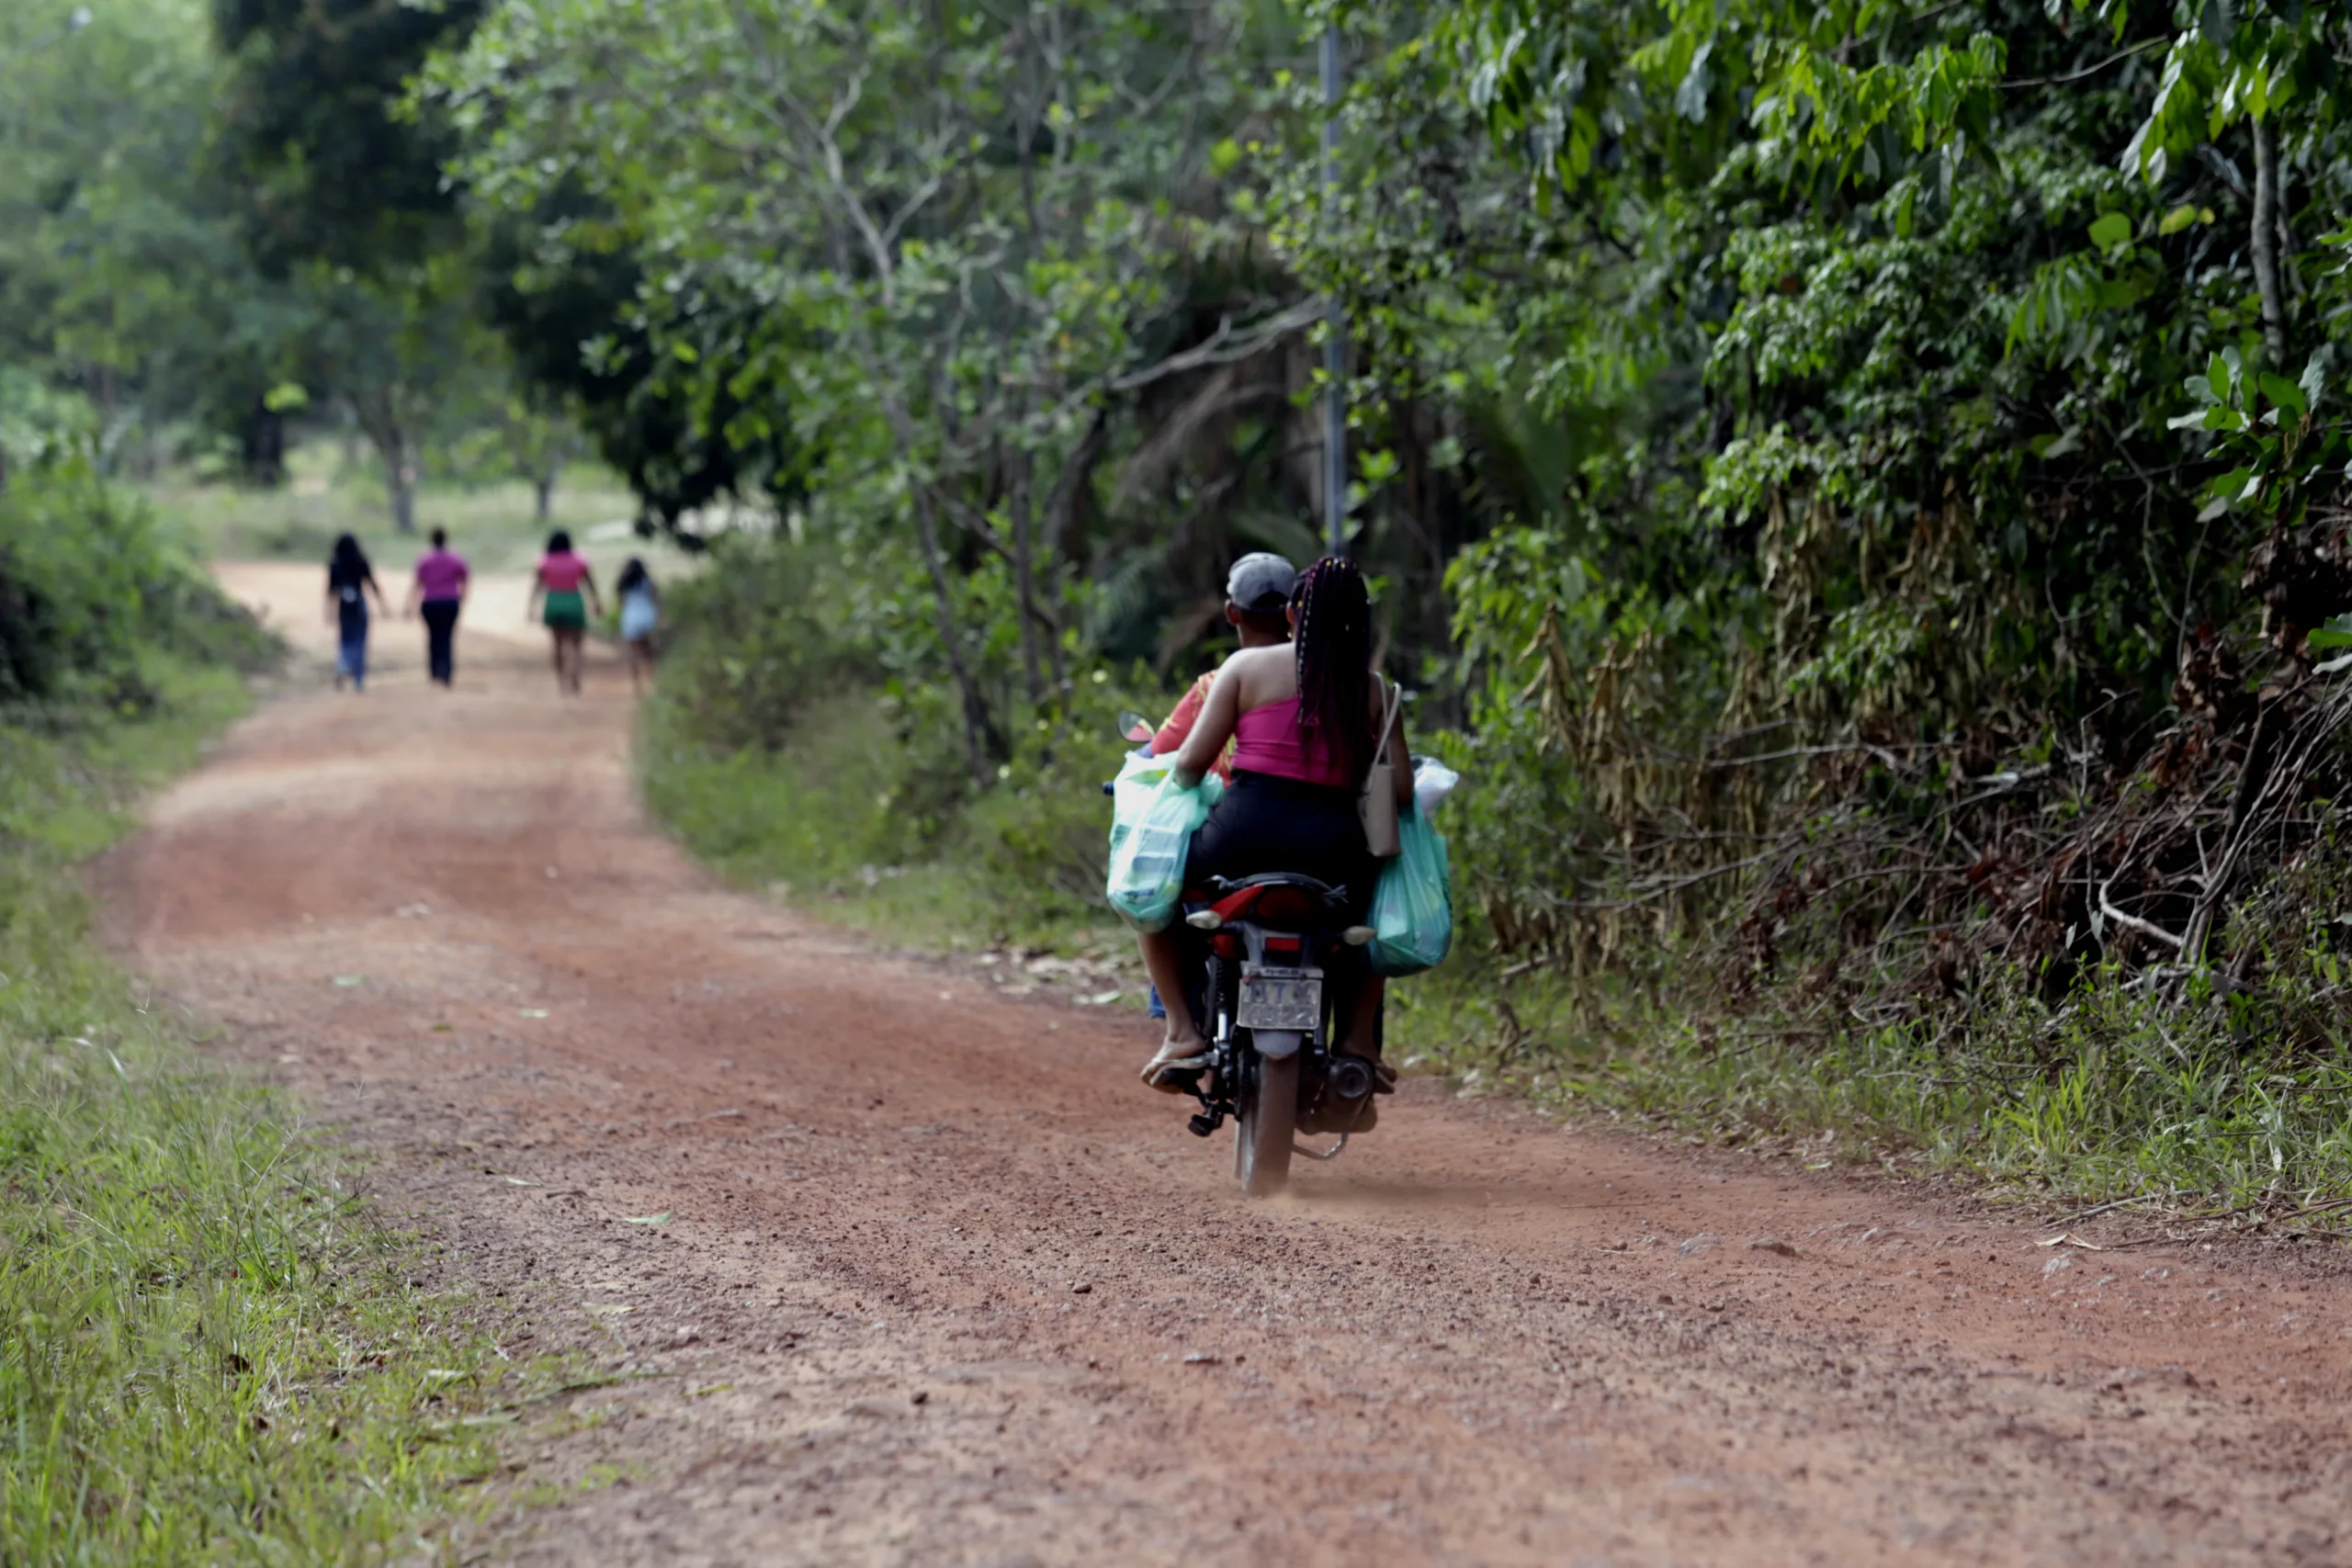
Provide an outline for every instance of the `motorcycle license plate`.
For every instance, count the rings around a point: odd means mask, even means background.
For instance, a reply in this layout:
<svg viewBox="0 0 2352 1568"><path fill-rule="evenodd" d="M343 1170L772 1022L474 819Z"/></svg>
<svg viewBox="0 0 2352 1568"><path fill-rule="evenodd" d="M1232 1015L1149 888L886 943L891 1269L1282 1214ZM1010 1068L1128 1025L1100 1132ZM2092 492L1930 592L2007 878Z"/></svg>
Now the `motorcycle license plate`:
<svg viewBox="0 0 2352 1568"><path fill-rule="evenodd" d="M1313 1032L1320 1022L1322 976L1320 970L1247 966L1242 974L1236 1021L1241 1028Z"/></svg>

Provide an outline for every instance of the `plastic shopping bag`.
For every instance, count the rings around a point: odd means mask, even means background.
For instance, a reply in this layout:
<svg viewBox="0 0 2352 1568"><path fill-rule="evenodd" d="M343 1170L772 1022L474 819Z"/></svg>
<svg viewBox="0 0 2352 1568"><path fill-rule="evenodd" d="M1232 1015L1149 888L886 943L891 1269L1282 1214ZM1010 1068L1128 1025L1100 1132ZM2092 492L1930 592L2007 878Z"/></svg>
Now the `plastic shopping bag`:
<svg viewBox="0 0 2352 1568"><path fill-rule="evenodd" d="M1136 929L1153 932L1166 928L1172 919L1182 895L1190 837L1204 822L1222 792L1222 782L1212 773L1192 787L1179 785L1173 775L1173 756L1130 753L1114 784L1114 812L1106 893L1114 908Z"/></svg>
<svg viewBox="0 0 2352 1568"><path fill-rule="evenodd" d="M1460 783L1460 774L1434 759L1422 757L1414 759L1414 794L1416 805L1420 815L1428 818Z"/></svg>
<svg viewBox="0 0 2352 1568"><path fill-rule="evenodd" d="M1383 864L1370 913L1374 933L1368 955L1372 969L1379 975L1393 976L1420 973L1442 963L1450 950L1453 922L1447 842L1418 806L1400 824L1400 853Z"/></svg>

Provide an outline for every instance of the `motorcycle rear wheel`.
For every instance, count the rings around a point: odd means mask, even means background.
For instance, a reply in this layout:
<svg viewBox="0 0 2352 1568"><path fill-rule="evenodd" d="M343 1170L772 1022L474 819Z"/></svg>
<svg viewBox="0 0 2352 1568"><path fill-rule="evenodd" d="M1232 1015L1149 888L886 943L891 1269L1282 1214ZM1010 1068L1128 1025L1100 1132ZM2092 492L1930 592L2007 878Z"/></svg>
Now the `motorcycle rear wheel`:
<svg viewBox="0 0 2352 1568"><path fill-rule="evenodd" d="M1300 1065L1300 1054L1272 1060L1249 1051L1253 1059L1238 1104L1236 1176L1248 1196L1262 1198L1276 1195L1286 1186L1297 1112Z"/></svg>

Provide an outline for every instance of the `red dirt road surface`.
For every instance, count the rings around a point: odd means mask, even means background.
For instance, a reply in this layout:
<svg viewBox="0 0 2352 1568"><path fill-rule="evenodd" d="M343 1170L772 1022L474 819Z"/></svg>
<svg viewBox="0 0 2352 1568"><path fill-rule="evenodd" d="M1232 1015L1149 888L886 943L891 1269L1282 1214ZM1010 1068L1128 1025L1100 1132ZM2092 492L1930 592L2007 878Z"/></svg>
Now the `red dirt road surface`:
<svg viewBox="0 0 2352 1568"><path fill-rule="evenodd" d="M427 690L413 627L379 627L383 673L363 699L309 689L271 702L169 795L99 878L129 956L378 1158L378 1190L437 1240L445 1280L499 1298L506 1354L582 1349L624 1380L578 1393L510 1449L516 1482L558 1500L505 1509L458 1546L526 1563L2332 1563L2352 1561L2346 1402L2352 1300L2332 1249L2193 1241L2104 1249L2040 1245L2056 1231L1930 1190L1566 1125L1408 1080L1374 1133L1273 1203L1249 1203L1231 1186L1229 1131L1205 1145L1134 1077L1152 1034L1136 1014L1002 995L983 972L885 953L773 903L722 888L647 826L631 789L628 681L612 653L593 652L587 695L560 701L513 581L490 581L471 615L455 694ZM322 649L310 569L229 567L229 585ZM2139 1234L2120 1213L2075 1227L2095 1244Z"/></svg>

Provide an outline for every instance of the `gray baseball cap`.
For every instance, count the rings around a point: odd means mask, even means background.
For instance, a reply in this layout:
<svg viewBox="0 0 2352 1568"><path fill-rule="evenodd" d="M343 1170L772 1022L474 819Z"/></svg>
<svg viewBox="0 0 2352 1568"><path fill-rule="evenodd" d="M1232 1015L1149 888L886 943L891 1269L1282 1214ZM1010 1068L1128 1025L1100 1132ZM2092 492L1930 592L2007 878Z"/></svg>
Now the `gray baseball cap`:
<svg viewBox="0 0 2352 1568"><path fill-rule="evenodd" d="M1271 610L1287 604L1296 579L1296 570L1287 559L1269 552L1255 552L1242 556L1231 568L1227 581L1227 600L1244 610Z"/></svg>

